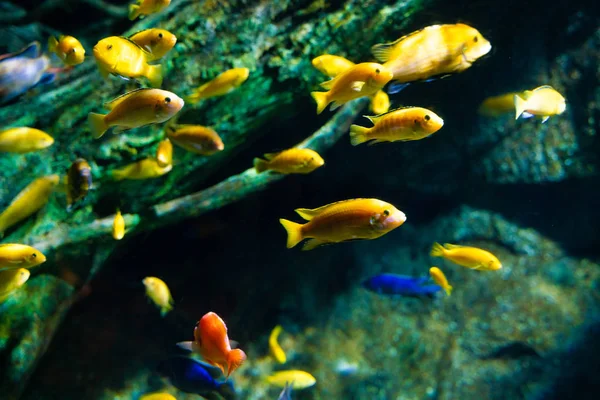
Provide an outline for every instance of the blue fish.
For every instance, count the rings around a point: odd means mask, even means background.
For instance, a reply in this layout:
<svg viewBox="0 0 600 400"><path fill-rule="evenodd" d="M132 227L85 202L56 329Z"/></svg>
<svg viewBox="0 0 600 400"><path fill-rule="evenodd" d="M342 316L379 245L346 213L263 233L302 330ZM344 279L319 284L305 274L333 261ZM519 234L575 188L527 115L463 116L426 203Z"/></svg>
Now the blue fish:
<svg viewBox="0 0 600 400"><path fill-rule="evenodd" d="M292 400L291 396L292 392L292 385L289 383L287 381L283 390L280 394L277 400Z"/></svg>
<svg viewBox="0 0 600 400"><path fill-rule="evenodd" d="M407 276L388 273L384 273L372 277L366 280L361 284L368 290L381 294L392 295L399 295L416 297L423 296L431 296L442 289L437 285L426 285L429 279L427 278L416 278L411 276Z"/></svg>
<svg viewBox="0 0 600 400"><path fill-rule="evenodd" d="M50 62L49 58L41 53L39 42L34 42L19 52L0 56L0 104L5 103L13 99L39 84L44 84L52 82L56 76L48 71L50 67Z"/></svg>
<svg viewBox="0 0 600 400"><path fill-rule="evenodd" d="M158 365L158 372L169 379L172 385L184 392L188 393L201 395L210 400L215 399L235 400L237 397L233 384L230 379L224 382L217 379L224 377L219 369L193 359L180 356L176 356L163 361Z"/></svg>

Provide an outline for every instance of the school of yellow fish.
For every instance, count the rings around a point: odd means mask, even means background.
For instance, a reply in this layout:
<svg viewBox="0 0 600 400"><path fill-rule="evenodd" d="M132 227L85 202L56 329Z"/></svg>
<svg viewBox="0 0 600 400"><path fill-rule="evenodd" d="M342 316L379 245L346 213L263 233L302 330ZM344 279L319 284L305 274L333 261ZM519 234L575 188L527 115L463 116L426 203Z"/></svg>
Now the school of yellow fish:
<svg viewBox="0 0 600 400"><path fill-rule="evenodd" d="M421 140L434 134L444 126L444 119L431 110L416 106L390 110L390 94L396 93L409 84L428 81L465 71L492 49L491 43L474 28L461 23L428 26L389 43L375 44L371 50L377 62L356 63L336 55L325 54L312 59L312 66L331 79L320 84L325 91L312 91L319 115L329 106L333 110L354 99L369 96L371 116L366 116L373 126L351 125L349 134L351 145ZM163 139L158 143L155 154L111 171L110 175L115 181L158 178L173 169L173 143L188 152L208 156L224 150L225 145L216 131L206 126L176 124L177 115L186 104L195 104L208 98L226 95L244 83L250 76L249 68L235 68L225 71L183 97L160 88L163 76L162 66L158 63L178 43L175 35L163 29L151 28L128 37L114 36L101 39L92 49L100 74L108 79L109 75L146 82L151 86L130 91L104 104L107 114L89 112L88 121L91 136L99 138L112 129L115 134L127 130L166 122ZM302 250L310 250L323 245L358 239L376 239L406 223L406 215L393 205L378 199L358 198L339 201L313 209L299 208L294 211L307 222L301 224L284 219L279 219L287 233L287 247L291 248L307 239ZM41 176L25 186L0 215L0 235L42 209L54 191L65 185L68 209L84 201L92 185L92 168L85 159L77 158L62 179L57 175ZM479 108L481 115L495 117L512 111L517 118L539 117L543 122L566 111L566 99L552 87L545 85L534 89L508 93L486 99ZM0 244L0 303L25 284L31 274L28 270L45 262L47 257L32 246L15 243ZM306 148L293 148L268 154L254 160L255 173L308 174L323 166L326 162L316 151ZM503 268L500 260L489 251L473 247L434 243L430 254L467 268L482 271L494 271ZM53 145L54 139L47 132L31 127L8 127L0 132L0 152L21 154L43 150ZM48 38L48 51L54 54L71 69L85 61L85 49L76 38L66 35ZM163 316L173 309L173 298L167 284L157 277L146 277L143 281L147 295L156 305ZM288 370L273 373L266 382L283 388L290 381L296 390L315 385L316 379L306 371ZM133 20L162 11L169 6L171 0L141 0L130 6L129 18ZM277 341L283 327L277 325L269 337L269 348L274 359L281 364L287 363L286 354ZM118 209L113 220L112 235L115 240L122 240L126 231L124 215ZM430 267L430 276L449 296L453 289L440 268Z"/></svg>

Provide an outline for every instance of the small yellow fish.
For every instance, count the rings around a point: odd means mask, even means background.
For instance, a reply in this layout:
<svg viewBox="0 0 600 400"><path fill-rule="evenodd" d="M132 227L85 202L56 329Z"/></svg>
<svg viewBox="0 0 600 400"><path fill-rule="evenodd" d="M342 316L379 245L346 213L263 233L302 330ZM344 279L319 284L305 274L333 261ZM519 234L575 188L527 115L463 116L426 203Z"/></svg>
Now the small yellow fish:
<svg viewBox="0 0 600 400"><path fill-rule="evenodd" d="M514 99L515 95L522 95L521 92L513 92L504 94L487 98L482 102L477 112L482 115L492 117L496 117L506 113L514 112L515 107L514 104Z"/></svg>
<svg viewBox="0 0 600 400"><path fill-rule="evenodd" d="M316 379L309 373L304 371L298 370L286 370L276 372L267 377L266 380L269 384L282 388L286 386L286 384L291 384L293 389L298 390L304 389L312 386L316 384Z"/></svg>
<svg viewBox="0 0 600 400"><path fill-rule="evenodd" d="M48 175L34 180L27 186L14 198L10 204L0 215L0 237L9 228L30 216L43 207L47 202L55 187L59 182L59 175Z"/></svg>
<svg viewBox="0 0 600 400"><path fill-rule="evenodd" d="M23 268L8 270L4 271L0 271L0 304L4 301L17 289L24 285L30 277L30 273L27 269Z"/></svg>
<svg viewBox="0 0 600 400"><path fill-rule="evenodd" d="M172 168L172 164L161 167L155 158L147 158L127 165L119 169L116 169L111 172L113 179L117 181L124 180L141 180L159 177L169 172Z"/></svg>
<svg viewBox="0 0 600 400"><path fill-rule="evenodd" d="M182 99L173 93L159 89L141 88L127 93L109 102L104 104L104 107L111 111L107 114L88 113L88 122L94 138L99 138L110 128L116 126L115 133L119 133L123 131L151 124L160 123L167 121L175 115L182 109L184 102Z"/></svg>
<svg viewBox="0 0 600 400"><path fill-rule="evenodd" d="M375 126L368 128L356 125L351 125L350 132L351 144L354 146L372 140L371 144L384 142L407 141L420 140L436 132L442 128L444 122L438 115L428 109L417 107L407 107L394 110L382 115L372 117L366 116Z"/></svg>
<svg viewBox="0 0 600 400"><path fill-rule="evenodd" d="M191 104L195 104L201 100L212 97L221 96L229 93L246 81L249 75L249 68L235 68L226 71L220 74L212 80L204 84L194 91L192 94L184 99Z"/></svg>
<svg viewBox="0 0 600 400"><path fill-rule="evenodd" d="M79 158L72 163L67 173L67 204L69 206L85 198L92 186L92 172L89 164L84 158Z"/></svg>
<svg viewBox="0 0 600 400"><path fill-rule="evenodd" d="M473 247L462 246L445 243L443 246L438 243L434 243L430 255L434 257L442 257L453 262L454 263L471 269L480 270L497 270L502 268L502 264L496 256L485 250Z"/></svg>
<svg viewBox="0 0 600 400"><path fill-rule="evenodd" d="M292 148L278 153L268 153L263 156L267 159L254 158L254 166L257 174L267 170L288 174L296 173L301 174L307 174L324 165L324 161L320 155L313 150L309 149Z"/></svg>
<svg viewBox="0 0 600 400"><path fill-rule="evenodd" d="M163 57L175 46L177 39L175 35L164 29L150 28L139 32L129 37L129 39L138 45L143 49L149 52L151 54L147 58L148 61L154 61Z"/></svg>
<svg viewBox="0 0 600 400"><path fill-rule="evenodd" d="M67 66L74 66L82 63L85 58L85 50L81 44L75 37L62 35L57 39L53 36L50 37L48 43L48 51L56 54Z"/></svg>
<svg viewBox="0 0 600 400"><path fill-rule="evenodd" d="M198 154L207 156L223 150L224 148L224 143L216 131L209 127L197 125L171 125L166 128L167 137L175 144L188 151Z"/></svg>
<svg viewBox="0 0 600 400"><path fill-rule="evenodd" d="M374 113L378 115L380 114L384 114L388 112L390 107L390 102L388 94L384 90L380 90L374 94L371 98L370 106L369 109Z"/></svg>
<svg viewBox="0 0 600 400"><path fill-rule="evenodd" d="M20 153L21 154L41 150L50 146L54 143L54 139L46 133L38 129L26 127L17 127L0 131L0 152Z"/></svg>
<svg viewBox="0 0 600 400"><path fill-rule="evenodd" d="M169 139L163 139L159 144L157 148L156 156L155 156L157 163L159 167L165 167L172 164L173 147Z"/></svg>
<svg viewBox="0 0 600 400"><path fill-rule="evenodd" d="M146 293L149 298L160 308L161 312L161 316L163 316L173 309L173 300L169 289L165 282L158 278L154 277L147 277L143 279L143 283L146 288Z"/></svg>
<svg viewBox="0 0 600 400"><path fill-rule="evenodd" d="M372 52L376 59L384 64L393 74L393 83L388 90L388 93L395 93L408 83L415 81L422 81L463 71L467 69L478 59L490 52L492 45L476 29L464 24L433 25L411 33L391 43L379 44L372 47Z"/></svg>
<svg viewBox="0 0 600 400"><path fill-rule="evenodd" d="M375 63L362 63L354 66L338 75L331 80L320 84L329 92L312 92L311 94L317 104L317 114L319 114L331 103L333 103L330 109L333 110L347 102L361 97L373 95L392 79L392 72L382 65Z"/></svg>
<svg viewBox="0 0 600 400"><path fill-rule="evenodd" d="M153 393L151 394L147 394L140 397L139 400L177 400L174 396L168 393Z"/></svg>
<svg viewBox="0 0 600 400"><path fill-rule="evenodd" d="M116 36L112 36L101 40L94 46L93 51L99 70L103 77L107 78L109 74L113 74L127 78L138 78L143 77L147 78L152 87L160 87L163 78L162 73L162 67L159 65L149 65L148 61L153 58L151 54L129 39Z"/></svg>
<svg viewBox="0 0 600 400"><path fill-rule="evenodd" d="M292 248L306 238L312 238L304 245L303 250L310 250L325 244L334 243L357 239L375 239L402 225L406 220L405 214L389 203L376 199L351 199L326 205L316 209L298 209L294 210L309 223L301 224L283 219L279 220L288 233L287 248Z"/></svg>
<svg viewBox="0 0 600 400"><path fill-rule="evenodd" d="M117 211L114 218L113 223L112 235L115 240L120 240L124 237L125 231L125 221L119 209Z"/></svg>
<svg viewBox="0 0 600 400"><path fill-rule="evenodd" d="M453 288L448 282L446 277L442 271L437 267L433 266L435 267L431 267L429 271L432 278L435 282L438 285L443 289L444 289L448 296L450 296Z"/></svg>
<svg viewBox="0 0 600 400"><path fill-rule="evenodd" d="M542 118L542 123L546 122L550 116L558 115L564 112L566 108L566 101L563 96L550 86L541 86L531 91L526 91L521 94L514 95L514 103L516 115L515 120L522 116L528 118L534 116L538 116Z"/></svg>
<svg viewBox="0 0 600 400"><path fill-rule="evenodd" d="M129 19L134 20L139 17L141 17L160 12L164 9L170 4L171 0L137 0L137 4L130 4L129 9Z"/></svg>
<svg viewBox="0 0 600 400"><path fill-rule="evenodd" d="M282 327L278 324L272 331L269 338L269 346L271 353L277 362L284 364L286 361L286 355L284 351L281 347L278 342L278 336L282 331Z"/></svg>
<svg viewBox="0 0 600 400"><path fill-rule="evenodd" d="M31 268L40 265L46 261L46 257L38 250L30 246L21 244L9 244L0 244L0 270L9 270L23 268Z"/></svg>
<svg viewBox="0 0 600 400"><path fill-rule="evenodd" d="M312 60L312 66L322 73L332 78L349 69L355 65L355 63L343 57L334 55L325 54L317 57Z"/></svg>

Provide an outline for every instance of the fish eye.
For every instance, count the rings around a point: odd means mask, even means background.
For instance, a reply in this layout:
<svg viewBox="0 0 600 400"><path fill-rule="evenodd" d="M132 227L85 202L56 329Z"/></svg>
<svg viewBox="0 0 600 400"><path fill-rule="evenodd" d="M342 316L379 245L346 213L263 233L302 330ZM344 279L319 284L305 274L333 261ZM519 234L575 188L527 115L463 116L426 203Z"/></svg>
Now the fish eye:
<svg viewBox="0 0 600 400"><path fill-rule="evenodd" d="M473 40L476 44L478 42L478 38L476 35Z"/></svg>
<svg viewBox="0 0 600 400"><path fill-rule="evenodd" d="M34 252L31 256L31 257L35 259L37 256Z"/></svg>
<svg viewBox="0 0 600 400"><path fill-rule="evenodd" d="M170 103L171 101L170 97L166 97L165 100L166 103Z"/></svg>
<svg viewBox="0 0 600 400"><path fill-rule="evenodd" d="M111 44L107 45L107 50L111 50L113 46L114 45Z"/></svg>
<svg viewBox="0 0 600 400"><path fill-rule="evenodd" d="M375 71L377 75L378 74L380 73L380 69L376 69Z"/></svg>
<svg viewBox="0 0 600 400"><path fill-rule="evenodd" d="M386 217L390 215L390 211L386 209L386 210L383 211L383 215Z"/></svg>
<svg viewBox="0 0 600 400"><path fill-rule="evenodd" d="M428 115L425 115L424 119L427 121L428 121L432 118Z"/></svg>
<svg viewBox="0 0 600 400"><path fill-rule="evenodd" d="M159 33L158 36L159 38L163 38L163 34L161 33Z"/></svg>

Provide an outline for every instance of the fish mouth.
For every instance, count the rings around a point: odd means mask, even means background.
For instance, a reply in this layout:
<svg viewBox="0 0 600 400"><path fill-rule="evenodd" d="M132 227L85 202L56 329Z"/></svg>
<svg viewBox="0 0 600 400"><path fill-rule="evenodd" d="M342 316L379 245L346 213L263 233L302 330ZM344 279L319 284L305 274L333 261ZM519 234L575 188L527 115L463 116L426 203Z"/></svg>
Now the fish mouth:
<svg viewBox="0 0 600 400"><path fill-rule="evenodd" d="M398 212L394 213L386 218L383 222L383 226L388 227L393 229L394 228L401 226L406 220L407 219L405 214L401 211L396 211Z"/></svg>

